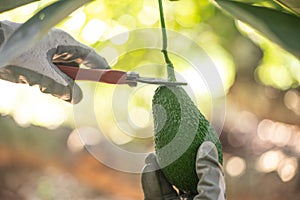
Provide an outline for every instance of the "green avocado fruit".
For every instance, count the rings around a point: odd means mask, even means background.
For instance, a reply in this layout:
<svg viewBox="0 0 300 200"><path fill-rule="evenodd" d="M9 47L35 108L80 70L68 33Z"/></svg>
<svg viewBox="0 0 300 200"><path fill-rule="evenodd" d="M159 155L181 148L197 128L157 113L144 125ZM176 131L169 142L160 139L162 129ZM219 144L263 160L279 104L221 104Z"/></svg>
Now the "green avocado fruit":
<svg viewBox="0 0 300 200"><path fill-rule="evenodd" d="M222 147L218 136L215 131L208 122L195 105L191 99L182 87L177 87L159 86L156 90L152 101L152 105L154 122L154 136L155 150L157 157L157 161L168 181L182 191L189 193L197 193L197 188L198 178L196 173L195 164L196 157L199 146L205 141L212 141L216 146L218 151L220 164L222 164L223 157L222 154Z"/></svg>

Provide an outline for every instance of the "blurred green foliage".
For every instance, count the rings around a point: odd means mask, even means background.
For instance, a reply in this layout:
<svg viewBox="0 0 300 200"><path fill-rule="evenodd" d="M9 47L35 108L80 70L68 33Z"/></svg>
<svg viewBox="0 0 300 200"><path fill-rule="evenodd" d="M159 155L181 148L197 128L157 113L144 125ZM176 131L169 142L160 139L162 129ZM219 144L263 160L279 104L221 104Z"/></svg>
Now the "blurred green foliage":
<svg viewBox="0 0 300 200"><path fill-rule="evenodd" d="M0 48L0 66L4 66L8 64L10 60L18 56L35 45L36 42L40 41L43 36L48 33L49 30L72 12L89 1L90 0L74 0L72 1L58 1L44 8L37 13L23 24L16 30L15 30ZM18 2L11 2L19 5Z"/></svg>
<svg viewBox="0 0 300 200"><path fill-rule="evenodd" d="M289 159L290 146L299 150L299 133L296 123L299 116L300 95L297 89L300 83L299 38L299 1L281 0L275 1L267 0L227 1L187 0L171 1L165 0L164 5L167 28L187 37L203 48L218 68L228 97L228 114L221 139L224 145L225 161L224 165L229 187L228 192L229 196L248 194L253 200L256 192L264 199L282 199L286 189L290 189L288 194L293 196L292 178L298 176L296 172L291 170L288 179L284 179L279 169L285 167L283 160L278 159L278 170L268 174L265 169L255 170L256 161L263 167L269 167L270 162L259 163L265 157L264 152L271 153L273 148L280 153L282 148ZM0 93L5 94L5 98L0 98L0 115L10 115L22 128L18 127L11 121L1 124L0 140L13 147L30 147L35 146L46 155L59 154L66 151L62 146L70 144L74 145L70 150L75 152L83 146L73 141L75 133L70 134L72 128L96 127L121 148L138 152L149 152L152 148L152 131L151 100L156 86L143 86L137 89L129 87L79 82L85 96L78 108L74 107L53 97L40 93L37 88L18 85L0 81ZM82 6L55 26L64 30L81 42L91 46L108 60L113 69L128 70L138 70L144 76L166 78L163 56L159 49L143 49L131 50L136 44L153 43L157 41L152 34L141 34L138 30L160 28L157 0L97 0ZM0 13L0 20L9 20L17 22L26 22L40 10L57 1L51 0L43 0ZM195 87L194 100L203 113L209 117L212 109L211 93L202 79L191 77L188 84ZM188 72L194 73L192 66L179 55L170 53L176 70L181 74ZM183 43L179 44L184 52L197 57L203 57ZM41 129L35 127L32 134L27 133L33 130L30 125L42 126L55 131L47 130L47 135L39 135ZM70 127L63 133L48 136L64 125ZM289 146L281 146L286 134L290 134L291 139L286 140ZM228 172L236 171L238 165L243 167L238 175L234 176ZM44 181L39 189L43 191L48 185ZM288 166L297 171L297 165L293 162ZM170 36L168 44L179 42ZM118 40L111 39L122 32L122 37ZM8 4L16 1L0 1ZM49 191L45 191L42 195L47 196ZM266 177L270 178L266 185ZM125 103L128 110L124 110ZM265 138L269 133L269 140ZM263 185L259 189L256 185ZM221 8L215 6L216 2ZM265 10L269 15L264 15ZM241 175L245 172L246 176ZM279 187L282 191L278 192Z"/></svg>
<svg viewBox="0 0 300 200"><path fill-rule="evenodd" d="M13 9L26 4L36 1L40 1L38 0L17 0L3 1L4 0L0 1L0 12L3 12L8 10Z"/></svg>
<svg viewBox="0 0 300 200"><path fill-rule="evenodd" d="M247 75L254 78L261 83L285 90L299 86L299 77L297 76L299 61L280 47L272 43L258 32L241 22L227 16L211 2L207 1L187 0L174 1L164 1L167 28L175 31L186 36L194 41L204 49L216 64L227 92L234 83L237 68L248 66L250 70L256 64L258 69ZM140 0L120 1L97 0L85 5L59 23L57 27L64 29L76 39L93 47L103 56L107 59L114 69L127 70L132 70L144 65L158 64L163 65L163 58L159 50L142 49L128 52L136 44L143 43L144 37L149 37L149 42L154 42L152 35L134 35L138 32L130 32L130 31L143 28L160 28L158 6L156 0L146 1ZM288 47L295 45L291 52L297 49L297 42L292 42L299 40L298 33L295 24L299 22L299 18L284 7L271 1L249 1L241 3L225 1L216 1L224 10L232 9L241 15L232 14L237 17L242 16L249 25L258 24L257 28L276 27L276 29L268 29L266 36L279 39L284 43L289 42ZM1 20L10 20L20 22L24 22L35 14L39 10L56 1L47 0L29 4L4 13L0 15ZM210 98L208 88L201 87L196 92L196 98L199 108L208 116L211 111ZM171 54L176 69L183 71L193 69L180 56ZM166 77L165 69L161 67L153 67L153 70L144 70L139 72L146 76ZM146 110L151 111L150 104L142 97L138 95L134 98L145 100L133 101ZM264 55L261 63L259 63L260 56L250 55L247 50L262 48ZM116 43L110 38L121 33L126 33L124 38ZM97 101L111 102L111 95L102 95ZM265 11L277 17L277 21L272 21L275 17L267 15L271 19L267 22L263 12ZM64 123L73 124L71 114L67 114ZM145 91L147 98L151 99L154 88ZM9 110L2 108L3 111L10 113L14 116L18 112L13 109ZM61 109L71 112L63 103L57 103ZM87 86L95 87L94 83L80 83L82 87ZM260 18L254 18L250 15L257 15L257 9L261 11ZM111 94L114 90L109 86L101 86L100 88L108 88ZM250 7L249 3L258 6L264 6L264 8ZM46 16L49 17L56 16L56 11ZM194 54L193 49L185 49L190 54ZM194 80L195 84L200 84L201 80ZM176 38L172 39L168 43L176 42ZM151 129L151 121L146 125ZM86 94L86 99L93 98ZM26 120L35 123L31 118ZM295 20L287 23L287 19ZM49 121L50 125L45 124L46 127L52 127ZM22 44L31 41L27 39ZM278 27L278 20L282 20ZM285 30L292 27L294 30ZM61 123L56 121L55 126ZM32 24L36 20L32 18ZM242 48L237 52L236 48ZM37 125L43 125L39 121ZM284 37L285 33L290 35ZM279 77L278 74L285 74ZM97 92L102 93L98 88ZM22 33L22 29L18 31Z"/></svg>
<svg viewBox="0 0 300 200"><path fill-rule="evenodd" d="M283 11L274 9L256 6L248 5L248 4L230 1L220 1L216 1L219 6L230 13L235 18L244 22L248 24L271 40L279 45L300 59L300 45L299 47L300 39L299 37L300 33L300 18L294 15L285 13Z"/></svg>

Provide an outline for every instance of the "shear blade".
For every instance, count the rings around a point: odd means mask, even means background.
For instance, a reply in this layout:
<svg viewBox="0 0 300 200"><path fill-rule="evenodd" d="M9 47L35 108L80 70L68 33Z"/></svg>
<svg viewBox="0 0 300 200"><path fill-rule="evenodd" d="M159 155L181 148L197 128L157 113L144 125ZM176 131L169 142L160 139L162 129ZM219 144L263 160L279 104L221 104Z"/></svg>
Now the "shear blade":
<svg viewBox="0 0 300 200"><path fill-rule="evenodd" d="M158 78L144 77L140 77L138 72L130 71L126 73L128 74L127 75L126 77L127 83L131 86L136 86L138 82L150 84L163 85L170 86L187 85L187 83L185 82L175 82L169 81L165 79Z"/></svg>
<svg viewBox="0 0 300 200"><path fill-rule="evenodd" d="M151 84L163 85L170 86L186 85L188 84L185 82L173 82L163 79L153 78L139 77L138 79L137 77L137 82L139 82Z"/></svg>

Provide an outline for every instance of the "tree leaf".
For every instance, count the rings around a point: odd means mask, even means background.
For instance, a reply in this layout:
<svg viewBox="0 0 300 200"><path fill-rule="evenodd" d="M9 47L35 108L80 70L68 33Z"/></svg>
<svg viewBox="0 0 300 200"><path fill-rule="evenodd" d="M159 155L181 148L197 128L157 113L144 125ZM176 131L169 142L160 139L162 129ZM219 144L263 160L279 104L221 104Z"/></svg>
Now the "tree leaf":
<svg viewBox="0 0 300 200"><path fill-rule="evenodd" d="M37 1L41 1L39 0L0 0L0 13L6 11L13 9L26 4Z"/></svg>
<svg viewBox="0 0 300 200"><path fill-rule="evenodd" d="M259 7L237 2L229 1L219 0L215 2L223 9L229 13L235 18L249 25L260 32L269 39L274 42L300 59L300 18L296 16L278 11L263 7Z"/></svg>
<svg viewBox="0 0 300 200"><path fill-rule="evenodd" d="M43 37L50 29L67 16L75 10L86 3L92 0L60 0L48 6L40 11L26 22L19 27L6 41L1 47L0 52L0 68L8 64L10 60L18 56L33 46L36 42L40 41Z"/></svg>
<svg viewBox="0 0 300 200"><path fill-rule="evenodd" d="M295 12L300 15L300 1L298 0L275 0L278 2L281 4L282 4Z"/></svg>

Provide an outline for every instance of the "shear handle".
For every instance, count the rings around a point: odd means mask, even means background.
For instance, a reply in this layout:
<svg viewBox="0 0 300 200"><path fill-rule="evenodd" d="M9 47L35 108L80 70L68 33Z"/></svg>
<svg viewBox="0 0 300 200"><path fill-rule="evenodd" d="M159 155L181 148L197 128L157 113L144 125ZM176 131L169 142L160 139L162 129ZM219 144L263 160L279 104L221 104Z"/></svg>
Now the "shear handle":
<svg viewBox="0 0 300 200"><path fill-rule="evenodd" d="M56 66L64 73L74 80L81 80L98 82L102 82L112 84L127 84L126 77L126 72L117 70L112 70L92 69L88 69L70 66L58 65Z"/></svg>

